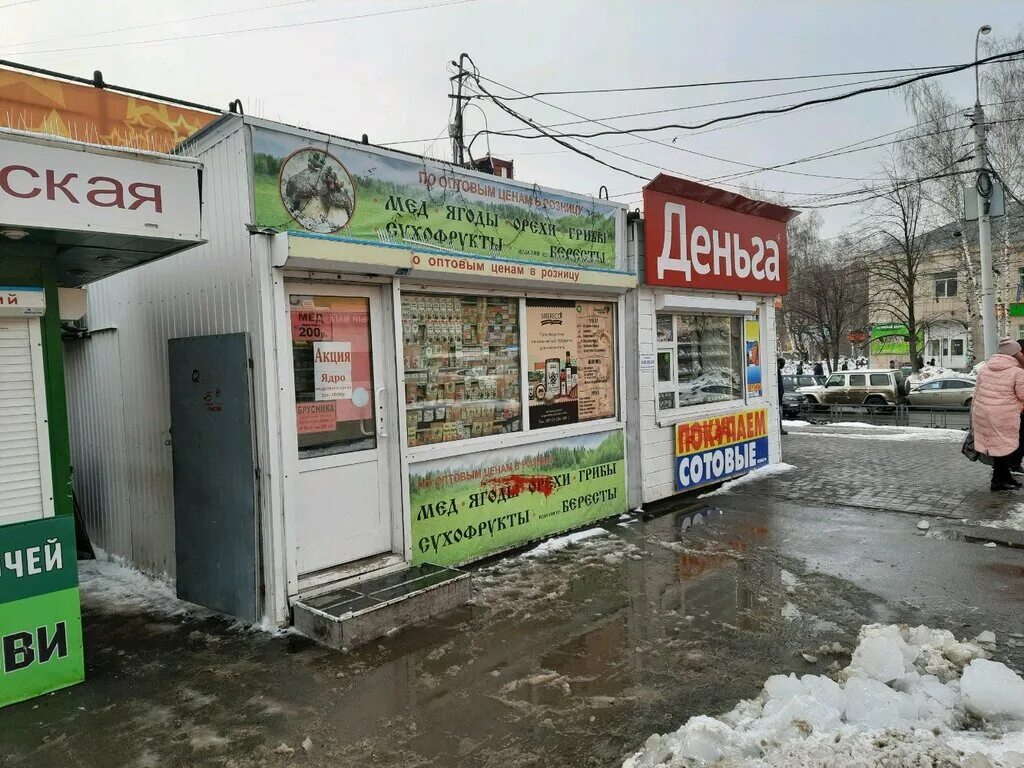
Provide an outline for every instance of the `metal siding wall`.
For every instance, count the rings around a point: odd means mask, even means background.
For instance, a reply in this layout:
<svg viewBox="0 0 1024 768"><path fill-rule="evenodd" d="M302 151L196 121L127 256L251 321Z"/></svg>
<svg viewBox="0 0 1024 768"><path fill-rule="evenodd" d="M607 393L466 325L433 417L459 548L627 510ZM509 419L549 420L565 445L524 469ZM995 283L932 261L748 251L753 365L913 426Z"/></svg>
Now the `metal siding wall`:
<svg viewBox="0 0 1024 768"><path fill-rule="evenodd" d="M95 544L108 551L127 557L132 553L129 497L126 479L126 453L124 435L124 417L119 339L116 330L107 330L87 339L65 341L64 347L65 373L69 387L68 410L71 429L73 480L78 501L91 537Z"/></svg>
<svg viewBox="0 0 1024 768"><path fill-rule="evenodd" d="M115 456L119 448L116 424L123 421L123 462L119 472L106 461L90 463L79 460L75 475L76 488L83 496L88 489L93 509L85 511L98 545L125 557L146 572L175 576L172 464L171 459L167 343L169 338L245 331L251 333L255 372L262 371L261 345L257 343L262 326L255 268L253 259L245 223L251 221L249 171L244 129L240 119L223 134L209 137L207 146L193 147L203 164L203 223L208 243L89 285L87 322L90 328L117 327L122 389L96 387L99 350L86 340L69 381L69 399L87 398L90 404L73 406L72 437L77 457L93 451ZM266 382L258 375L255 379L254 418L261 422L266 414ZM257 456L267 456L264 425L257 422ZM123 515L110 499L125 499L127 513Z"/></svg>

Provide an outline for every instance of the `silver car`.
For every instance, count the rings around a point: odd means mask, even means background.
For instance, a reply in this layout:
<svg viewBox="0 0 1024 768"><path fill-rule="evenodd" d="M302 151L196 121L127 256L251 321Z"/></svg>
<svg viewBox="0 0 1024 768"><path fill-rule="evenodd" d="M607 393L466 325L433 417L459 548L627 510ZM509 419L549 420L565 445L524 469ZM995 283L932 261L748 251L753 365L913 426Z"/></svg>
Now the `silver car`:
<svg viewBox="0 0 1024 768"><path fill-rule="evenodd" d="M928 381L912 387L906 398L909 404L915 406L954 407L970 407L974 396L975 382L967 379L956 379L950 378Z"/></svg>

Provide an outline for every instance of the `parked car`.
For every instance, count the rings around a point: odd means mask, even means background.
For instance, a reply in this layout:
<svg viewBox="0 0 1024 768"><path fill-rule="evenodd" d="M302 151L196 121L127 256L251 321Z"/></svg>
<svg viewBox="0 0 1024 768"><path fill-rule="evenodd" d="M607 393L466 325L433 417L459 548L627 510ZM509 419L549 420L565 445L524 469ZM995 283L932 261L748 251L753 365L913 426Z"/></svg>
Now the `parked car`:
<svg viewBox="0 0 1024 768"><path fill-rule="evenodd" d="M881 370L862 369L848 372L839 372L831 374L823 385L800 387L797 391L805 397L810 405L861 404L877 406L893 405L904 402L906 390L906 380L900 370Z"/></svg>
<svg viewBox="0 0 1024 768"><path fill-rule="evenodd" d="M918 406L957 407L970 407L972 402L975 389L975 382L967 379L948 378L936 380L930 380L912 387L905 400L911 405Z"/></svg>
<svg viewBox="0 0 1024 768"><path fill-rule="evenodd" d="M825 381L826 377L818 377L807 374L799 375L782 375L783 391L781 397L781 405L783 416L787 418L792 418L798 416L807 399L797 391L800 387L814 386Z"/></svg>

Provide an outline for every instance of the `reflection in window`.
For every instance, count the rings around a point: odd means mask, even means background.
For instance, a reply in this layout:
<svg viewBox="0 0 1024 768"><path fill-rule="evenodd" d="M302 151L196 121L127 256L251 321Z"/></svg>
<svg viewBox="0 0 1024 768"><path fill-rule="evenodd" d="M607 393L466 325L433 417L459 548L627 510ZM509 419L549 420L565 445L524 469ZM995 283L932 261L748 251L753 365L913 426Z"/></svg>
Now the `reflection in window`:
<svg viewBox="0 0 1024 768"><path fill-rule="evenodd" d="M291 295L290 312L299 455L304 458L376 448L373 394L374 390L371 355L369 298L362 297Z"/></svg>
<svg viewBox="0 0 1024 768"><path fill-rule="evenodd" d="M674 372L674 379L667 385L659 384L659 409L663 410L723 401L743 399L743 319L737 316L701 315L677 315L658 315L659 364L663 353L668 353L669 362ZM671 326L672 337L668 342L662 340Z"/></svg>

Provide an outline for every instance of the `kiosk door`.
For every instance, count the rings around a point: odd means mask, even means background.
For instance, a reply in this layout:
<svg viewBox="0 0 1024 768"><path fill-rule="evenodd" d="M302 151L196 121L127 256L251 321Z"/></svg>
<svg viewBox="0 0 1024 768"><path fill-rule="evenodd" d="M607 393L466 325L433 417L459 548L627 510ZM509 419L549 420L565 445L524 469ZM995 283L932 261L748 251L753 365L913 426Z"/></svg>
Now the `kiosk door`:
<svg viewBox="0 0 1024 768"><path fill-rule="evenodd" d="M391 550L391 519L387 462L389 434L387 427L387 394L384 386L381 296L378 286L303 285L289 285L288 292L297 436L298 474L293 501L299 578Z"/></svg>

